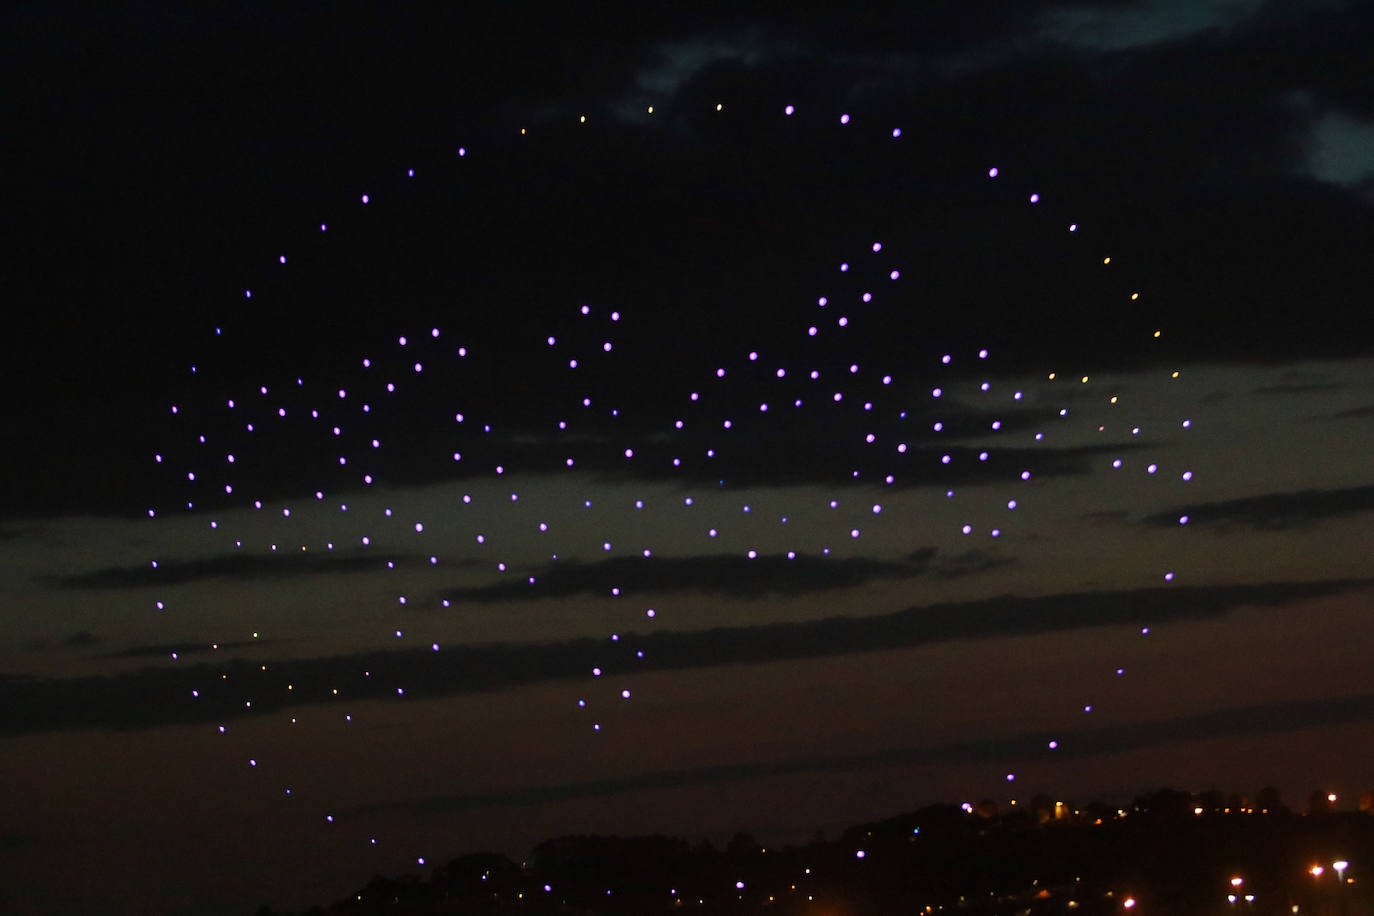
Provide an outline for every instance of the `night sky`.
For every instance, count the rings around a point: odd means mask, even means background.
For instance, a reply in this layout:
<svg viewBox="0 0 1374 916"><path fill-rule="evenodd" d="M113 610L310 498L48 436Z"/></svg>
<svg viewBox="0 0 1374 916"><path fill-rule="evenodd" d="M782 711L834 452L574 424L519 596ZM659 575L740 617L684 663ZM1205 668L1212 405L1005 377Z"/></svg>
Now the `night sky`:
<svg viewBox="0 0 1374 916"><path fill-rule="evenodd" d="M1374 461L1374 108L1373 15L1359 3L929 2L858 13L801 4L782 12L471 3L444 12L358 3L30 4L0 14L4 167L3 448L0 523L0 908L7 912L240 913L336 900L377 873L417 872L479 848L513 855L557 834L659 832L718 841L741 829L778 844L935 802L1127 796L1151 787L1281 789L1292 805L1320 787L1350 806L1374 785Z"/></svg>

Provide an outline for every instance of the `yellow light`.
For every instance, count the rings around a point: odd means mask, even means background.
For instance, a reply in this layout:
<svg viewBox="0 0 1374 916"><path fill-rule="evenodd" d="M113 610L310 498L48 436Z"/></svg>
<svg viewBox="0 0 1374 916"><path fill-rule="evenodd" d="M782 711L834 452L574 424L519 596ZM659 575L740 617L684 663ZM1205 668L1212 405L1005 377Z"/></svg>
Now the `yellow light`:
<svg viewBox="0 0 1374 916"><path fill-rule="evenodd" d="M1085 375L1081 378L1081 382L1086 384L1089 380L1089 377Z"/></svg>
<svg viewBox="0 0 1374 916"><path fill-rule="evenodd" d="M1123 902L1123 908L1129 909L1133 908L1136 904L1136 900L1132 897L1127 897Z"/></svg>
<svg viewBox="0 0 1374 916"><path fill-rule="evenodd" d="M522 136L526 134L526 129L522 127L520 130L520 132Z"/></svg>
<svg viewBox="0 0 1374 916"><path fill-rule="evenodd" d="M1328 802L1333 803L1337 802L1337 795L1334 793L1328 793L1327 798Z"/></svg>
<svg viewBox="0 0 1374 916"><path fill-rule="evenodd" d="M1163 333L1159 330L1157 330L1153 332L1153 338L1157 338L1161 337L1161 333Z"/></svg>
<svg viewBox="0 0 1374 916"><path fill-rule="evenodd" d="M586 116L582 114L579 118L579 123L585 123L586 121Z"/></svg>
<svg viewBox="0 0 1374 916"><path fill-rule="evenodd" d="M1171 374L1171 378L1175 378L1175 379L1179 377L1180 373L1178 370L1174 370Z"/></svg>
<svg viewBox="0 0 1374 916"><path fill-rule="evenodd" d="M723 105L719 103L716 106L716 111L720 111L723 109Z"/></svg>
<svg viewBox="0 0 1374 916"><path fill-rule="evenodd" d="M1106 265L1110 263L1111 258L1106 256L1103 260L1103 264Z"/></svg>
<svg viewBox="0 0 1374 916"><path fill-rule="evenodd" d="M1109 399L1109 403L1114 404L1116 404L1118 400L1118 396L1113 396Z"/></svg>
<svg viewBox="0 0 1374 916"><path fill-rule="evenodd" d="M1138 300L1139 296L1138 292L1131 294L1130 298L1133 302L1134 301Z"/></svg>
<svg viewBox="0 0 1374 916"><path fill-rule="evenodd" d="M1053 381L1056 377L1058 373L1052 372L1051 371L1048 375L1048 379Z"/></svg>
<svg viewBox="0 0 1374 916"><path fill-rule="evenodd" d="M1311 874L1315 877L1320 877L1324 872L1324 868L1320 865L1313 865L1309 870L1310 874Z"/></svg>
<svg viewBox="0 0 1374 916"><path fill-rule="evenodd" d="M652 106L648 106L647 111L648 114L652 114L654 111L654 107Z"/></svg>

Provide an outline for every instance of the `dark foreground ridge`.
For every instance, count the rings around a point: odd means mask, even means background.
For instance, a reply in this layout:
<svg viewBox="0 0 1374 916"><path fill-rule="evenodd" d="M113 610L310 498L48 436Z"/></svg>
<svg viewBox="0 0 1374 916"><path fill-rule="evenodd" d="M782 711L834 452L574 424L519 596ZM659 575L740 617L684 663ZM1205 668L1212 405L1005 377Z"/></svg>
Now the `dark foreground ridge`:
<svg viewBox="0 0 1374 916"><path fill-rule="evenodd" d="M565 914L569 916L640 916L675 913L798 916L887 916L891 914L1165 914L1374 914L1374 792L1360 799L1360 811L1336 812L1334 796L1314 791L1303 815L1284 807L1276 790L1267 787L1251 799L1214 790L1196 794L1166 788L1141 795L1122 808L1096 802L1080 808L1042 795L1000 811L997 803L939 805L848 829L835 841L818 837L803 847L766 848L747 834L737 834L724 850L671 837L566 836L539 844L522 863L492 852L465 855L422 876L376 877L347 899L301 914ZM257 916L279 916L265 905Z"/></svg>

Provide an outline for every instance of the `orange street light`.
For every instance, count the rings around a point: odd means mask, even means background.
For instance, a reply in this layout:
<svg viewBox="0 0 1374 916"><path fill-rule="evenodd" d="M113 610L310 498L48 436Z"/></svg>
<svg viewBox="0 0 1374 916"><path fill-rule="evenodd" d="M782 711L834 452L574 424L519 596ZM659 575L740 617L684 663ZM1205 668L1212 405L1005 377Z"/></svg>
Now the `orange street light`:
<svg viewBox="0 0 1374 916"><path fill-rule="evenodd" d="M1320 865L1313 865L1309 870L1311 876L1319 878L1324 872L1324 868Z"/></svg>

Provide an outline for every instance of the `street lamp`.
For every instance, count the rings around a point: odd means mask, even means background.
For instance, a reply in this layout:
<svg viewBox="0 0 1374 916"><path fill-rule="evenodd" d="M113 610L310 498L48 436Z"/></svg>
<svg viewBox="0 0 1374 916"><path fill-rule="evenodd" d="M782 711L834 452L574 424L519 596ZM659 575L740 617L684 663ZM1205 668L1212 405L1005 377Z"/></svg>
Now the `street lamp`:
<svg viewBox="0 0 1374 916"><path fill-rule="evenodd" d="M1310 874L1315 878L1319 878L1324 872L1324 867L1318 864L1312 866L1309 870Z"/></svg>
<svg viewBox="0 0 1374 916"><path fill-rule="evenodd" d="M1332 863L1332 868L1338 873L1338 880L1340 883L1344 883L1344 871L1350 866L1347 860L1338 860Z"/></svg>

